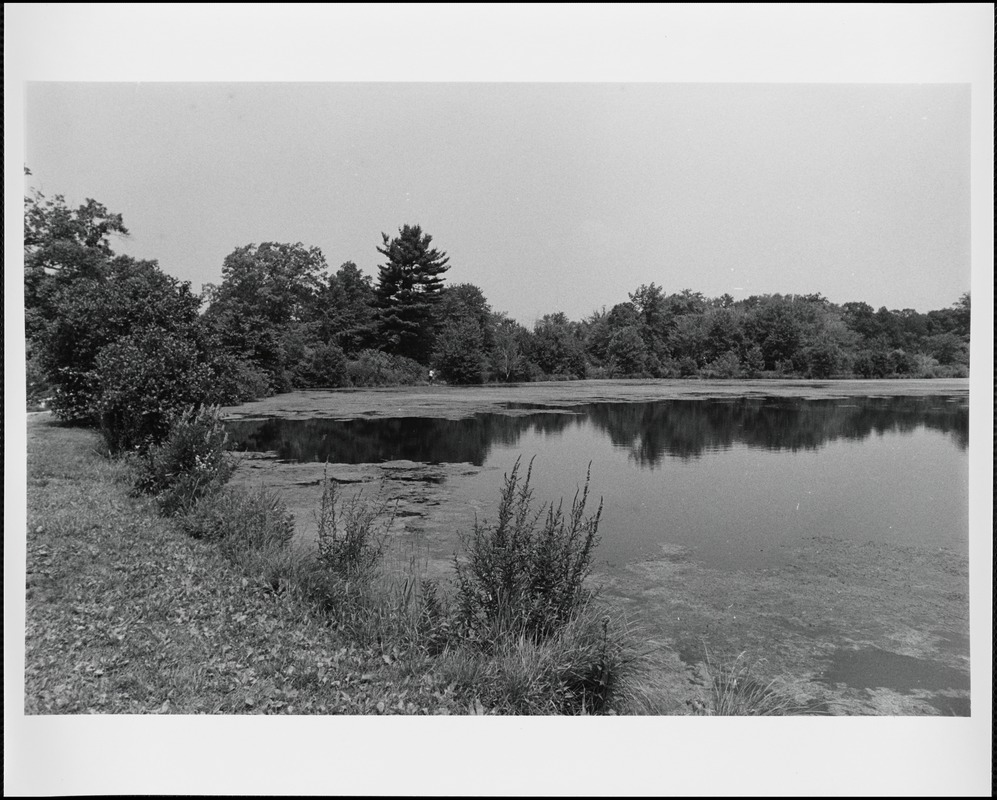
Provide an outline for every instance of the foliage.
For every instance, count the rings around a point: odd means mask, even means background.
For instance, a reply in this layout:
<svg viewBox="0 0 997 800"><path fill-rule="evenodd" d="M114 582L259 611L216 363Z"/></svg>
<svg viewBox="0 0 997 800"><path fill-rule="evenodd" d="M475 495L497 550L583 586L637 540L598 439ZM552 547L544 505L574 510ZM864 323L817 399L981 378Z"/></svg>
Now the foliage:
<svg viewBox="0 0 997 800"><path fill-rule="evenodd" d="M741 364L737 354L731 351L726 351L703 367L702 374L707 377L715 378L730 379L740 377L741 373Z"/></svg>
<svg viewBox="0 0 997 800"><path fill-rule="evenodd" d="M223 281L214 292L205 317L219 344L226 352L248 361L267 374L275 388L283 391L292 387L291 376L296 366L295 351L300 353L312 334L320 272L327 267L320 249L300 244L265 242L239 247L225 258L222 269Z"/></svg>
<svg viewBox="0 0 997 800"><path fill-rule="evenodd" d="M61 288L52 300L53 316L38 337L38 357L48 379L56 389L52 407L62 419L69 421L94 420L98 413L97 402L102 385L106 384L97 370L98 356L104 348L140 331L156 329L189 343L198 360L204 360L199 337L198 298L191 293L188 285L162 273L155 261L139 261L126 257L118 257L105 264L95 276L76 279L72 285Z"/></svg>
<svg viewBox="0 0 997 800"><path fill-rule="evenodd" d="M427 378L426 369L419 363L400 355L390 355L378 350L369 349L359 352L357 360L347 362L347 375L352 386L361 387L371 387L393 385L408 385L423 381Z"/></svg>
<svg viewBox="0 0 997 800"><path fill-rule="evenodd" d="M636 329L632 327L625 327L614 332L610 338L607 348L607 355L612 365L613 374L622 377L637 375L641 375L646 372L648 364L648 351L644 340Z"/></svg>
<svg viewBox="0 0 997 800"><path fill-rule="evenodd" d="M128 236L128 232L123 223L122 215L109 212L103 204L89 198L76 209L70 208L61 194L47 199L39 190L32 190L31 195L25 198L24 232L25 314L27 339L35 338L54 315L52 301L59 290L72 285L77 279L97 276L106 262L113 254L109 244L112 235Z"/></svg>
<svg viewBox="0 0 997 800"><path fill-rule="evenodd" d="M493 345L489 355L489 367L493 377L504 382L528 380L530 374L530 366L527 356L531 349L532 334L524 327L504 314L493 314L489 327L492 331Z"/></svg>
<svg viewBox="0 0 997 800"><path fill-rule="evenodd" d="M329 275L326 283L320 286L315 301L317 328L316 334L321 341L335 343L348 355L354 355L364 348L372 346L375 338L375 294L371 278L362 274L354 262L348 261L343 264L335 274Z"/></svg>
<svg viewBox="0 0 997 800"><path fill-rule="evenodd" d="M232 469L226 455L227 436L218 407L191 407L173 412L169 419L169 432L162 444L151 446L139 463L139 473L135 488L155 497L163 513L168 516L189 511L197 501L206 495L219 490L228 478Z"/></svg>
<svg viewBox="0 0 997 800"><path fill-rule="evenodd" d="M376 249L388 259L379 269L376 293L380 334L385 351L410 358L422 364L428 364L433 348L437 321L436 308L442 290L443 280L440 276L449 269L447 254L430 247L432 236L423 233L420 226L403 225L396 238L390 239L387 234L382 234L383 246Z"/></svg>
<svg viewBox="0 0 997 800"><path fill-rule="evenodd" d="M467 317L458 317L444 323L437 337L436 348L433 363L444 381L455 384L476 384L482 382L486 359L483 337L479 325L474 319Z"/></svg>
<svg viewBox="0 0 997 800"><path fill-rule="evenodd" d="M268 396L272 393L271 386L268 376L249 362L219 349L215 349L209 364L212 374L210 381L210 390L205 401L228 405L232 405Z"/></svg>
<svg viewBox="0 0 997 800"><path fill-rule="evenodd" d="M583 584L590 571L602 504L593 516L585 517L589 486L588 474L583 488L574 498L570 511L566 516L561 505L532 509L533 491L530 486L532 460L523 481L519 475L520 462L518 459L504 482L496 525L475 522L472 534L463 538L464 559L454 558L458 587L457 600L459 625L470 638L481 642L494 641L500 632L512 632L540 640L548 638L570 621L590 597Z"/></svg>
<svg viewBox="0 0 997 800"><path fill-rule="evenodd" d="M563 312L545 315L534 326L530 357L546 376L567 376L581 378L585 377L587 367L581 333L580 326L569 321Z"/></svg>
<svg viewBox="0 0 997 800"><path fill-rule="evenodd" d="M326 343L307 348L305 357L301 366L298 371L297 385L307 387L339 387L347 385L348 381L347 359L345 353L336 343Z"/></svg>
<svg viewBox="0 0 997 800"><path fill-rule="evenodd" d="M96 410L101 430L112 453L135 449L142 451L165 440L169 433L171 421L177 412L191 405L198 405L209 392L211 369L201 361L196 348L189 340L158 328L148 328L127 336L103 348L98 355L93 374L97 392Z"/></svg>

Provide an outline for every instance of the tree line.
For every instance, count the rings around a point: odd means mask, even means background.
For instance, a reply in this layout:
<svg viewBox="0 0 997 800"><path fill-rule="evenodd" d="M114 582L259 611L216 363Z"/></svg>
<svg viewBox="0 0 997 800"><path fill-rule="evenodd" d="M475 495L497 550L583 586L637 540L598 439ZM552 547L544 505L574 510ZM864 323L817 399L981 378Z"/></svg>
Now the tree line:
<svg viewBox="0 0 997 800"><path fill-rule="evenodd" d="M446 283L450 259L418 225L403 225L396 236L382 234L376 280L350 260L332 272L319 248L297 243L264 242L236 248L223 262L221 283L194 294L189 285L164 273L156 261L115 254L111 238L129 235L121 216L92 199L73 209L60 194L49 199L35 189L25 200L25 314L29 403L46 397L60 418L101 424L107 430L132 431L113 447L137 446L162 434L166 410L187 403L232 403L299 388L388 385L426 382L432 372L445 382L461 384L586 378L755 377L958 377L968 375L970 296L966 293L950 307L932 311L874 309L863 301L836 305L819 294L708 298L688 289L669 294L654 282L636 287L625 301L576 321L559 312L545 314L530 328L491 308L481 288L469 283Z"/></svg>

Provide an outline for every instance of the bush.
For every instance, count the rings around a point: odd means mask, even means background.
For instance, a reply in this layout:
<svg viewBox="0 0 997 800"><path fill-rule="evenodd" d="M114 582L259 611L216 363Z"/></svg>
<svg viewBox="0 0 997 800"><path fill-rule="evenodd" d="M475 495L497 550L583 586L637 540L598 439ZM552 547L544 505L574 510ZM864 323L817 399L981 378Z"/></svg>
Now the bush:
<svg viewBox="0 0 997 800"><path fill-rule="evenodd" d="M209 365L213 374L208 401L226 405L232 405L268 396L272 393L267 375L245 360L226 353L215 353Z"/></svg>
<svg viewBox="0 0 997 800"><path fill-rule="evenodd" d="M741 375L741 363L736 353L728 351L715 359L711 362L704 366L702 373L704 377L713 378L722 378L726 379L740 377Z"/></svg>
<svg viewBox="0 0 997 800"><path fill-rule="evenodd" d="M416 361L400 355L390 355L381 351L369 349L361 352L356 360L347 362L347 374L351 385L358 387L366 387L414 384L425 380L427 376L426 369Z"/></svg>
<svg viewBox="0 0 997 800"><path fill-rule="evenodd" d="M162 442L169 433L171 420L175 413L191 405L199 405L207 395L212 371L201 361L195 342L153 327L124 338L103 348L97 357L93 380L98 388L96 408L101 430L112 453L136 448L143 452L151 446Z"/></svg>
<svg viewBox="0 0 997 800"><path fill-rule="evenodd" d="M590 571L602 504L593 517L584 517L589 488L589 475L580 494L576 493L570 513L565 517L561 505L548 507L544 524L539 525L545 509L532 510L531 462L524 480L520 484L518 459L502 489L497 525L489 526L475 522L472 535L463 539L466 561L454 560L458 585L457 602L458 624L465 636L483 643L494 640L504 632L514 632L540 641L554 634L571 620L589 597L582 584Z"/></svg>
<svg viewBox="0 0 997 800"><path fill-rule="evenodd" d="M164 514L170 516L190 510L200 498L221 488L230 475L232 468L225 453L227 436L217 407L190 407L173 415L170 421L170 431L163 444L151 446L141 460L136 488L143 492L154 495Z"/></svg>
<svg viewBox="0 0 997 800"><path fill-rule="evenodd" d="M678 364L678 368L680 377L693 377L698 375L698 365L695 359L688 356L681 358Z"/></svg>
<svg viewBox="0 0 997 800"><path fill-rule="evenodd" d="M87 277L80 277L58 289L38 339L38 356L48 379L55 388L52 406L60 419L70 422L98 423L100 395L108 387L102 386L104 365L98 363L103 352L111 347L115 360L129 349L128 343L140 347L139 361L152 356L151 375L162 365L155 362L167 350L177 350L171 343L178 341L192 342L198 339L200 324L198 313L199 299L191 294L189 286L163 273L154 261L138 261L122 256L101 264ZM154 353L143 340L146 331L156 331L163 344ZM122 375L117 373L109 377L115 388Z"/></svg>
<svg viewBox="0 0 997 800"><path fill-rule="evenodd" d="M346 356L343 351L337 344L321 344L308 350L302 366L299 372L299 385L312 388L317 387L339 387L347 385L348 381Z"/></svg>

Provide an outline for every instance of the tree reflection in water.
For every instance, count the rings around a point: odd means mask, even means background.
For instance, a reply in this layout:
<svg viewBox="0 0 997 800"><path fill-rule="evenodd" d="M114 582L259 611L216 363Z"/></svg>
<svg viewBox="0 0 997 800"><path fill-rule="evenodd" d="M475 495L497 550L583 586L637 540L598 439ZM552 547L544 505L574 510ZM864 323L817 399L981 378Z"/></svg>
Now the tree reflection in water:
<svg viewBox="0 0 997 800"><path fill-rule="evenodd" d="M534 412L512 405L509 413L486 413L459 420L413 417L336 421L320 419L271 419L260 421L232 421L227 424L235 450L275 451L281 459L298 462L375 463L399 459L431 463L441 462L484 464L493 445L515 445L524 433L558 435L571 426L591 426L607 435L615 446L626 449L639 466L654 469L666 456L686 460L741 444L769 450L814 450L838 439L861 441L874 434L911 432L921 427L949 434L962 451L968 447L968 405L952 398L931 396L927 397L886 397L809 400L778 398L742 398L734 400L669 400L635 403L599 403Z"/></svg>

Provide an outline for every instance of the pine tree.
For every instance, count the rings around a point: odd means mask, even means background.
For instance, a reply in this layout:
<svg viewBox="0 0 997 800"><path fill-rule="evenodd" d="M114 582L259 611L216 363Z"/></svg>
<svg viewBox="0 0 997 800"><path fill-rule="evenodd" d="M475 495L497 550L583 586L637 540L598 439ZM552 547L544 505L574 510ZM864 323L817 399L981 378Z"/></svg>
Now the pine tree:
<svg viewBox="0 0 997 800"><path fill-rule="evenodd" d="M399 231L399 236L389 240L388 234L382 234L384 246L376 249L387 258L387 263L380 266L377 290L377 301L382 348L389 352L405 356L427 365L432 354L435 336L436 320L435 308L442 290L443 280L440 276L449 269L447 255L431 247L432 236L422 233L420 226L405 225Z"/></svg>

